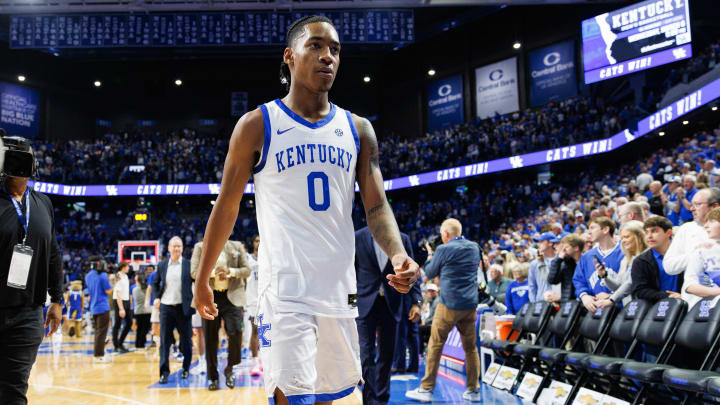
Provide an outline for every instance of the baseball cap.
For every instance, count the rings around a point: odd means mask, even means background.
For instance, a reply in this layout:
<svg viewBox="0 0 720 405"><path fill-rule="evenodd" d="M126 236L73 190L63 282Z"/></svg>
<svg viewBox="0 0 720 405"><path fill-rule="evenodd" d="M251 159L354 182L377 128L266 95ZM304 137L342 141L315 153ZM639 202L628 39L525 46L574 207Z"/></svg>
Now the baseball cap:
<svg viewBox="0 0 720 405"><path fill-rule="evenodd" d="M433 283L428 283L426 286L426 290L432 290L437 292L438 290L439 292L438 286Z"/></svg>
<svg viewBox="0 0 720 405"><path fill-rule="evenodd" d="M548 240L552 241L556 239L556 235L554 233L550 232L544 232L544 233L533 239L537 242L541 241Z"/></svg>
<svg viewBox="0 0 720 405"><path fill-rule="evenodd" d="M670 182L676 182L681 183L682 181L681 177L679 176L672 176L669 181Z"/></svg>
<svg viewBox="0 0 720 405"><path fill-rule="evenodd" d="M576 217L584 217L584 214L580 211L576 211L574 215Z"/></svg>

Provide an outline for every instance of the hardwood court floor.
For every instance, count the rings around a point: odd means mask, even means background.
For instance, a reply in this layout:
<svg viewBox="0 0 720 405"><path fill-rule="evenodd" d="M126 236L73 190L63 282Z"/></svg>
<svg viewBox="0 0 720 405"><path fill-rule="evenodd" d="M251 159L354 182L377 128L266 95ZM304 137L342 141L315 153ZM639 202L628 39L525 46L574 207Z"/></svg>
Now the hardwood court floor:
<svg viewBox="0 0 720 405"><path fill-rule="evenodd" d="M211 392L207 390L206 374L192 376L187 380L180 381L178 375L182 363L171 361L170 382L164 386L157 385L159 357L155 348L114 356L112 363L104 364L93 363L91 336L75 339L57 335L42 344L29 381L28 399L30 405L101 405L114 404L153 405L166 404L173 405L268 404L261 378L250 378L247 365L241 366L235 389L227 389L222 381L222 390ZM339 405L361 405L360 393L356 390L354 394L333 403ZM219 359L220 364L224 366L224 359ZM195 356L193 366L197 365ZM126 347L132 346L126 341Z"/></svg>

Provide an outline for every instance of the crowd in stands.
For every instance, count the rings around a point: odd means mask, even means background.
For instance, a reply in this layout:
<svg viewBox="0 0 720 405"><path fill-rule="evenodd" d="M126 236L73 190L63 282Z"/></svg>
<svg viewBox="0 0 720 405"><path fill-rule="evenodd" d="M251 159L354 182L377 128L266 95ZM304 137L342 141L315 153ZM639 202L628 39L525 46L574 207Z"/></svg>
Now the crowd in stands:
<svg viewBox="0 0 720 405"><path fill-rule="evenodd" d="M228 146L228 136L216 136L185 128L181 130L167 132L147 129L135 129L113 134L108 133L96 140L38 141L35 145L39 178L45 181L66 184L147 184L219 182L222 176L222 168Z"/></svg>
<svg viewBox="0 0 720 405"><path fill-rule="evenodd" d="M664 93L672 87L680 83L689 83L720 64L720 38L698 51L696 49L696 54L690 59L680 64L680 66L671 68L663 84L662 92Z"/></svg>

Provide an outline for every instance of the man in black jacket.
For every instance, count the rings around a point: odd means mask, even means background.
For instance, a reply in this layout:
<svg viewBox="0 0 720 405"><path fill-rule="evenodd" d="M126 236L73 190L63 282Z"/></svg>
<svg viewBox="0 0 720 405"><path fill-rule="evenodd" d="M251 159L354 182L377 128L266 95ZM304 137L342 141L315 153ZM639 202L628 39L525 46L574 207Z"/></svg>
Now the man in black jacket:
<svg viewBox="0 0 720 405"><path fill-rule="evenodd" d="M577 234L569 234L562 239L559 247L557 256L551 263L547 278L549 284L561 284L561 295L559 301L563 302L575 300L575 288L572 279L577 263L582 255L585 242L584 238Z"/></svg>
<svg viewBox="0 0 720 405"><path fill-rule="evenodd" d="M665 272L663 265L663 258L670 245L672 233L672 224L666 217L654 216L645 221L644 228L649 249L637 256L633 262L631 271L632 283L632 297L638 299L643 299L653 303L666 298L681 298L679 291L683 283L683 274L675 275L670 275Z"/></svg>

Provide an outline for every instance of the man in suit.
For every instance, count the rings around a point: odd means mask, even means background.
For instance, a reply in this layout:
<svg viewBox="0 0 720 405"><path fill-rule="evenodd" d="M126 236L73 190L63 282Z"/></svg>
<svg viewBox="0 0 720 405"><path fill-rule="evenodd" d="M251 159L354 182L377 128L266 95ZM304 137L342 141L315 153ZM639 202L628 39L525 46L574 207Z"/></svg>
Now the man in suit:
<svg viewBox="0 0 720 405"><path fill-rule="evenodd" d="M190 262L182 258L183 244L179 237L175 236L168 243L168 250L171 257L159 263L157 267L157 275L154 279L152 288L153 298L160 298L160 333L161 337L160 356L160 384L166 384L170 373L169 362L169 353L172 340L173 329L177 329L179 334L180 346L183 357L183 370L181 376L185 380L189 375L189 370L192 358L192 334L191 317L195 310L191 306L193 299L191 269Z"/></svg>
<svg viewBox="0 0 720 405"><path fill-rule="evenodd" d="M202 323L205 339L207 370L209 383L208 390L213 391L218 389L217 353L218 349L218 334L222 318L225 324L225 329L228 336L228 360L224 372L226 386L232 389L234 385L233 366L241 363L243 308L246 298L246 280L250 274L250 270L247 260L247 253L241 242L232 241L228 240L218 259L209 279L210 286L213 290L214 300L218 307L218 316L212 320L202 319ZM191 262L191 275L193 279L197 276L198 268L202 252L202 242L197 242L194 247Z"/></svg>
<svg viewBox="0 0 720 405"><path fill-rule="evenodd" d="M387 276L394 273L392 265L387 256L374 241L367 226L355 232L356 255L355 264L357 277L358 307L358 316L356 320L359 337L363 378L365 382L363 389L363 403L367 405L388 403L390 393L390 377L399 322L406 316L416 322L419 318L422 299L421 291L418 285L414 285L409 294L402 295L389 286ZM405 249L412 258L413 256L409 235L401 234ZM405 300L413 302L409 314L403 311ZM379 327L378 340L379 357L376 363L376 332Z"/></svg>

